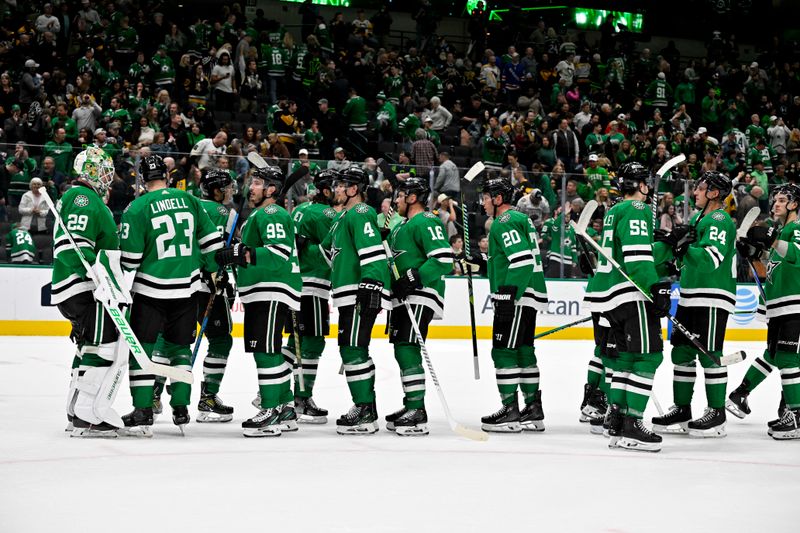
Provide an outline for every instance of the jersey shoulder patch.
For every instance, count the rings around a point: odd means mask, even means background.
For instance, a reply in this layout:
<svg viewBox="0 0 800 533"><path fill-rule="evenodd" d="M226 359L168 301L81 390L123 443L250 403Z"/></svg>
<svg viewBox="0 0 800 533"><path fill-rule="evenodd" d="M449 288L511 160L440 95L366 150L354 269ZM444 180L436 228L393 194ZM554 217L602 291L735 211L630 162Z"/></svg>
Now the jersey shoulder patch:
<svg viewBox="0 0 800 533"><path fill-rule="evenodd" d="M438 219L439 217L435 214L429 211L427 211L423 213L423 215L425 218L434 219Z"/></svg>
<svg viewBox="0 0 800 533"><path fill-rule="evenodd" d="M329 207L324 210L323 213L327 218L333 219L335 218L337 213L334 209Z"/></svg>
<svg viewBox="0 0 800 533"><path fill-rule="evenodd" d="M646 208L646 204L643 202L638 200L634 200L631 204L633 208L640 210L644 210Z"/></svg>
<svg viewBox="0 0 800 533"><path fill-rule="evenodd" d="M278 206L273 204L268 206L264 208L264 212L269 215L277 213L279 209Z"/></svg>
<svg viewBox="0 0 800 533"><path fill-rule="evenodd" d="M712 219L718 221L722 221L726 218L725 217L724 213L717 211L715 211L711 216Z"/></svg>
<svg viewBox="0 0 800 533"><path fill-rule="evenodd" d="M497 222L504 223L509 221L511 217L509 213L504 213L504 214L497 218Z"/></svg>
<svg viewBox="0 0 800 533"><path fill-rule="evenodd" d="M223 216L228 216L229 212L227 208L226 207L222 205L218 205L217 208L218 213Z"/></svg>
<svg viewBox="0 0 800 533"><path fill-rule="evenodd" d="M360 214L364 214L368 212L370 207L366 204L362 203L359 204L355 206L355 211Z"/></svg>
<svg viewBox="0 0 800 533"><path fill-rule="evenodd" d="M74 205L80 208L85 207L89 205L89 197L83 194L77 194L73 200Z"/></svg>

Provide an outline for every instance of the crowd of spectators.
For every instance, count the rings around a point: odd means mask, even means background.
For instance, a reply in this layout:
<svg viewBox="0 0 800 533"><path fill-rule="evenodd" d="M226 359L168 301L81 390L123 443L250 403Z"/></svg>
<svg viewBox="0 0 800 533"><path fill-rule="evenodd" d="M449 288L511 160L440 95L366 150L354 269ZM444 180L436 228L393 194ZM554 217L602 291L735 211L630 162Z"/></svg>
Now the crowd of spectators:
<svg viewBox="0 0 800 533"><path fill-rule="evenodd" d="M107 203L117 218L140 190L135 169L140 157L152 152L164 156L173 185L199 194L199 178L210 166L228 169L244 192L250 167L246 155L254 150L289 173L300 164L309 166L312 175L320 169L363 165L372 180L368 202L387 217L391 186L378 161L383 158L400 179L409 175L430 176L433 192L430 204L446 224L455 251L462 247L463 202L467 206L473 262L485 270L485 237L492 220L480 209L475 186L461 190L463 172L478 160L510 178L519 191L515 203L545 235L544 250L558 242L557 263L569 265L567 246L575 245L561 215L576 216L589 198L609 206L615 168L634 159L654 169L681 152L688 160L660 184L659 222L663 228L682 223L692 214L691 183L704 170L717 169L738 180L729 210L758 205L766 212L770 187L799 177L800 167L800 51L776 38L764 38L757 57L742 59L737 41L716 31L708 41L706 57L685 58L673 42L658 51L636 44L625 30L617 34L609 21L596 36L549 25L546 18L510 30L492 26L482 2L469 16L469 33L459 46L436 34L439 17L427 0L421 0L414 14L417 38L399 41L392 37L393 15L386 5L373 13L347 9L328 19L309 0L299 6L300 25L286 27L260 10L248 19L240 3L214 4L211 11L148 0L54 2L3 2L0 17L0 145L6 147L0 167L0 231L27 229L40 247L38 260L47 261L48 232L52 225L38 199L41 193L57 198L73 180L72 158L87 145L99 146L114 159L117 172ZM308 178L290 190L289 207L305 199ZM564 275L579 275L577 269L567 268Z"/></svg>

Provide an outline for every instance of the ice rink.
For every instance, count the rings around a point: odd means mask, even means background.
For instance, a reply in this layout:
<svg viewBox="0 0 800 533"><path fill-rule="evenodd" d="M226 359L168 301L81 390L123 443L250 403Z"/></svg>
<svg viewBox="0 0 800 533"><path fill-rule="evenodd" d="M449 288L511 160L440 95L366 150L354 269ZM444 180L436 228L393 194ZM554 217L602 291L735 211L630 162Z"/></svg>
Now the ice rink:
<svg viewBox="0 0 800 533"><path fill-rule="evenodd" d="M778 442L766 436L766 421L775 417L780 392L777 372L750 396L753 414L743 422L728 415L728 438L703 440L680 436L667 436L661 454L609 451L605 438L588 434L588 425L578 423L578 411L592 345L589 341L539 341L537 345L547 429L543 434L493 435L488 442L468 442L450 432L429 379L427 405L431 421L431 436L403 439L383 429L375 436L347 437L337 436L333 421L351 405L344 377L337 375L340 359L331 340L320 364L315 396L318 404L331 412L327 426L302 426L299 432L275 438L249 439L242 437L240 422L256 413L250 403L257 389L254 361L243 353L241 338L236 340L220 396L237 411L229 424L190 424L183 438L167 413L156 423L153 439L70 439L64 432L64 404L73 349L68 338L0 337L0 405L5 416L0 448L0 532L144 532L168 530L182 532L298 531L321 532L490 532L497 531L592 532L709 531L725 532L798 531L794 515L800 493L800 441ZM480 417L500 407L487 341L480 342L482 380L473 379L470 341L430 341L429 348L454 415L461 423L479 428ZM402 405L399 373L387 340L375 339L371 349L377 368L377 405L382 418ZM761 343L728 343L725 350L746 349L749 361L730 368L730 389L739 383L750 361L764 349ZM671 366L667 358L656 376L656 392L665 410L671 405ZM700 415L706 402L700 378L696 389L694 415ZM119 414L128 412L131 400L125 388L116 403ZM199 393L199 375L193 396L195 403ZM647 419L655 412L651 401Z"/></svg>

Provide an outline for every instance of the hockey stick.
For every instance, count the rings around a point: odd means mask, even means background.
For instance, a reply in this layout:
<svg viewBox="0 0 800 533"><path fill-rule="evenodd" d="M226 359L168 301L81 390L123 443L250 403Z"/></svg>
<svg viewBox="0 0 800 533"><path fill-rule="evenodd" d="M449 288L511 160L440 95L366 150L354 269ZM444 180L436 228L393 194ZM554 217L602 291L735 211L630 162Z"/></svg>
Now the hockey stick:
<svg viewBox="0 0 800 533"><path fill-rule="evenodd" d="M654 184L654 188L652 204L652 224L653 232L656 228L658 207L658 190L661 179L673 168L687 159L684 154L680 154L668 160L656 173L656 179Z"/></svg>
<svg viewBox="0 0 800 533"><path fill-rule="evenodd" d="M743 219L741 224L736 233L736 240L738 241L743 238L745 238L750 228L760 213L760 208L754 207L748 211ZM751 258L745 258L751 270L754 281L758 287L759 293L766 306L766 298L765 291L753 262Z"/></svg>
<svg viewBox="0 0 800 533"><path fill-rule="evenodd" d="M590 316L572 322L543 332L535 335L533 339L538 339L558 332L563 330L586 322L591 320L593 318Z"/></svg>
<svg viewBox="0 0 800 533"><path fill-rule="evenodd" d="M463 187L461 187L460 196L464 241L464 258L461 262L462 270L466 270L468 286L468 297L470 312L470 318L473 353L474 375L476 380L480 380L480 372L477 341L476 324L472 271L471 267L467 264L467 258L471 257L468 218L468 210L464 203ZM463 178L470 184L479 174L485 170L484 164L479 161L472 166L467 172Z"/></svg>
<svg viewBox="0 0 800 533"><path fill-rule="evenodd" d="M672 315L667 313L667 316L675 328L679 330L694 346L699 352L708 357L716 364L720 366L726 366L737 363L745 359L746 355L744 351L738 351L729 355L725 355L721 358L716 357L708 352L691 332ZM628 275L617 261L612 257L597 243L593 240L573 221L570 222L577 234L579 231L587 240L592 247L616 269L630 283L645 297L646 301L653 303L652 297L643 289ZM596 209L596 202L592 200L586 205L588 206L594 202L595 204L592 209Z"/></svg>
<svg viewBox="0 0 800 533"><path fill-rule="evenodd" d="M216 298L218 294L222 293L223 288L216 285L216 280L224 271L224 267L220 267L217 272L214 282L214 289L210 296L201 321L201 327L196 339L191 359L191 366L193 367L198 354L202 339L208 324L209 316ZM227 237L225 246L229 247L236 229L239 217L239 211L236 211Z"/></svg>
<svg viewBox="0 0 800 533"><path fill-rule="evenodd" d="M415 319L414 314L406 298L402 300L407 312L414 332L418 340L421 351L431 378L434 384L448 423L452 431L468 439L479 441L486 441L489 437L485 432L469 428L460 424L453 418L434 369L422 335L420 331L419 326ZM396 265L391 258L389 262L394 279L400 279L399 272ZM383 246L385 250L387 257L393 257L387 241L383 241Z"/></svg>
<svg viewBox="0 0 800 533"><path fill-rule="evenodd" d="M150 360L141 344L132 329L124 313L108 300L104 299L100 303L112 319L120 335L128 347L135 360L142 370L149 374L165 377L172 380L190 384L193 383L193 374L189 371L161 364L154 363ZM102 284L105 289L113 296L116 291L113 284L110 280L104 283L96 279L92 268L77 245L72 235L67 228L49 195L43 194L44 199L54 216L55 222L61 228L81 262L88 276L98 287Z"/></svg>

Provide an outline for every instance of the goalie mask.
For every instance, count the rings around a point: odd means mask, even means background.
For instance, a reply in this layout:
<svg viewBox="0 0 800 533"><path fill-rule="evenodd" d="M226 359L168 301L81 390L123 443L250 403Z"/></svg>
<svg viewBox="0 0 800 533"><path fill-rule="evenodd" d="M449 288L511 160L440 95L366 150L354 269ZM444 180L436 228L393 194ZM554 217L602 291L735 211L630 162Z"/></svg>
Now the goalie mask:
<svg viewBox="0 0 800 533"><path fill-rule="evenodd" d="M95 147L89 147L77 155L73 164L73 168L79 180L84 182L95 190L99 195L104 196L113 180L115 171L113 161L102 149Z"/></svg>

